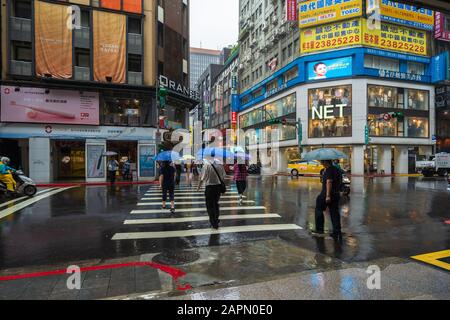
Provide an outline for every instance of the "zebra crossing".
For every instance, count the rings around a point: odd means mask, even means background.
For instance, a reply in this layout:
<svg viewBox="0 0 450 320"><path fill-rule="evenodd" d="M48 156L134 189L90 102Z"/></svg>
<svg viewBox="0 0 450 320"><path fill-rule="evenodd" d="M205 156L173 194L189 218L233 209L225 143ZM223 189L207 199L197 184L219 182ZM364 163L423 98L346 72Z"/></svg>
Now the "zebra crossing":
<svg viewBox="0 0 450 320"><path fill-rule="evenodd" d="M251 233L268 231L272 232L292 230L301 230L302 228L295 224L289 224L279 223L281 216L277 213L269 213L265 206L257 205L254 200L245 197L239 202L239 196L234 186L228 189L219 202L221 215L220 219L223 223L218 230L209 227L209 219L205 202L204 187L197 191L197 186L180 186L175 189L175 213L171 214L169 209L162 209L161 191L158 185L149 187L139 201L135 210L130 211L130 217L125 220L121 229L128 232L118 232L112 237L112 241L177 238L218 234ZM195 224L184 229L183 224ZM167 207L171 207L168 200Z"/></svg>

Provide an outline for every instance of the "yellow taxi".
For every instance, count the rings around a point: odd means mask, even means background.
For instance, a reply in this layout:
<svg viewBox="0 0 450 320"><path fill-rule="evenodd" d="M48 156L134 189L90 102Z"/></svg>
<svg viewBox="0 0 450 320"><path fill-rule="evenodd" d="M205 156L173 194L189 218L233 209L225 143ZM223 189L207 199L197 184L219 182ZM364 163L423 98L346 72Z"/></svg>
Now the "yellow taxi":
<svg viewBox="0 0 450 320"><path fill-rule="evenodd" d="M317 161L293 160L289 162L287 172L293 176L306 175L304 174L313 175L320 175L321 170L324 169L324 168L319 161Z"/></svg>

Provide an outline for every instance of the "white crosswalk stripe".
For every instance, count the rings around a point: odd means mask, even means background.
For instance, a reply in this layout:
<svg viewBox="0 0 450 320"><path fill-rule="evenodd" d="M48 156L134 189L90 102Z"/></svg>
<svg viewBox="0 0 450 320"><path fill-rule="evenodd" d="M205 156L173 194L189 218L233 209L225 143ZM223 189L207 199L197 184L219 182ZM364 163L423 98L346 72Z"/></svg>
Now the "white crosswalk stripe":
<svg viewBox="0 0 450 320"><path fill-rule="evenodd" d="M179 202L175 201L175 205L206 205L205 199L204 201L181 202ZM160 202L152 203L148 202L144 202L136 204L139 206L160 206L162 205L162 201ZM226 200L224 201L219 201L219 204L236 204L240 202L237 200ZM254 201L250 200L243 200L242 203L249 204L255 203Z"/></svg>
<svg viewBox="0 0 450 320"><path fill-rule="evenodd" d="M194 200L205 199L205 197L204 195L200 196L191 196L187 197L183 196L178 196L177 195L176 200L190 200L190 199ZM157 197L143 198L141 198L141 201L159 201L161 200L161 196ZM232 196L228 196L224 195L226 196L221 196L221 199L239 199L239 197L238 195ZM244 196L241 198L245 199L248 197Z"/></svg>
<svg viewBox="0 0 450 320"><path fill-rule="evenodd" d="M208 235L216 234L237 233L246 232L269 231L297 230L301 230L302 228L294 224L272 224L270 225L251 225L231 227L222 227L218 230L212 229L199 229L172 231L143 232L125 233L118 233L113 236L112 240L133 240L144 239L167 238L173 238L193 236Z"/></svg>
<svg viewBox="0 0 450 320"><path fill-rule="evenodd" d="M209 216L199 216L197 217L170 218L147 219L127 220L123 224L130 225L150 224L173 223L196 222L201 221L209 221ZM220 216L220 220L232 220L253 219L262 219L277 218L281 218L281 216L277 214L243 214L241 215L224 215Z"/></svg>
<svg viewBox="0 0 450 320"><path fill-rule="evenodd" d="M229 211L248 210L264 210L267 208L263 206L239 206L237 207L222 207L221 206L220 211ZM160 209L151 209L147 210L135 210L131 211L131 214L151 214L166 213L168 212L167 208L166 210ZM179 212L184 212L182 213L193 212L205 213L207 212L206 208L180 208L176 211Z"/></svg>
<svg viewBox="0 0 450 320"><path fill-rule="evenodd" d="M205 194L205 190L203 187L197 192L197 186L182 186L175 188L175 215L172 215L169 210L169 201L166 202L167 209L156 208L152 209L153 206L157 207L162 205L161 190L159 186L154 186L145 190L145 194L137 204L138 207L151 207L148 209L140 209L131 211L130 214L134 217L141 215L155 215L155 218L133 219L126 219L123 225L129 227L138 226L141 232L126 232L116 233L111 240L117 241L124 240L156 239L173 238L218 234L266 232L274 232L292 230L302 230L300 226L293 224L274 224L281 216L275 213L266 213L266 206L256 206L254 200L248 200L248 196L239 203L239 195L234 186L228 189L226 194L222 195L219 203L222 205L232 205L230 206L221 206L220 209L221 214L220 221L233 221L262 220L255 225L247 223L245 225L227 226L222 226L218 229L207 228L159 231L150 231L146 232L145 228L155 227L162 224L169 226L184 223L203 223L209 221L209 217L207 213ZM178 207L181 204L183 208Z"/></svg>

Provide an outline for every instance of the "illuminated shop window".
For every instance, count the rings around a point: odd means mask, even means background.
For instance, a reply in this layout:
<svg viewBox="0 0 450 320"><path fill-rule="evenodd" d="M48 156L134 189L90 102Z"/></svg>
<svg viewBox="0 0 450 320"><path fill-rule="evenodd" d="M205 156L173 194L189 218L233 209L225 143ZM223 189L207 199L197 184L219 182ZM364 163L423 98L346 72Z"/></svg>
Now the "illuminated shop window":
<svg viewBox="0 0 450 320"><path fill-rule="evenodd" d="M429 100L428 91L418 90L409 89L407 90L408 102L408 109L421 110L428 110L429 108Z"/></svg>
<svg viewBox="0 0 450 320"><path fill-rule="evenodd" d="M397 89L392 87L374 86L368 86L368 103L369 107L397 108L399 104L398 105L398 101L401 101L400 107L403 103L403 94L398 94Z"/></svg>
<svg viewBox="0 0 450 320"><path fill-rule="evenodd" d="M412 117L408 117L406 120L407 130L407 137L414 138L428 138L429 136L429 122L427 118Z"/></svg>
<svg viewBox="0 0 450 320"><path fill-rule="evenodd" d="M335 87L312 89L308 90L308 106L309 128L309 138L338 137L352 136L352 105L351 86L341 86L339 87Z"/></svg>

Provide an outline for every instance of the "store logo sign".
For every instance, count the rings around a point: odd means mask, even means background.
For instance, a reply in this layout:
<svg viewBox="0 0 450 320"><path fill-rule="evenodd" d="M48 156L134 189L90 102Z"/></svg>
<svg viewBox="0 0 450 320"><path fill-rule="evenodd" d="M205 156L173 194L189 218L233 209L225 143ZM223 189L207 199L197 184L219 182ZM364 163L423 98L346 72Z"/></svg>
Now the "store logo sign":
<svg viewBox="0 0 450 320"><path fill-rule="evenodd" d="M192 99L199 100L198 92L191 90L172 80L171 80L165 76L161 75L159 77L159 86L164 87L177 92L188 97Z"/></svg>
<svg viewBox="0 0 450 320"><path fill-rule="evenodd" d="M332 105L327 105L323 106L315 107L312 108L312 119L315 120L317 119L322 120L332 119L336 118L334 115L334 111L336 108L339 109L339 118L343 118L344 116L344 108L347 107L347 104L337 104L336 106Z"/></svg>

